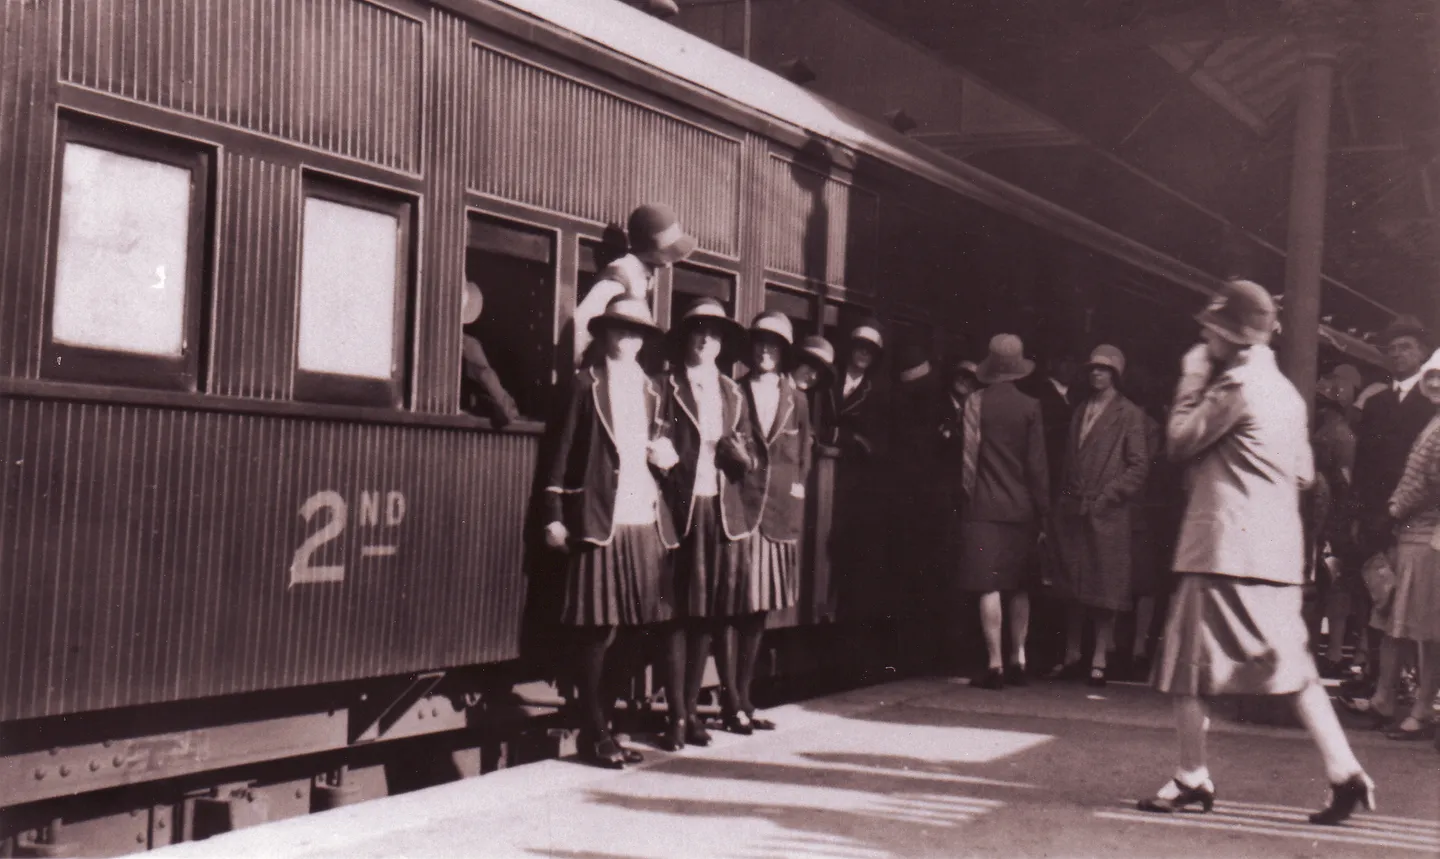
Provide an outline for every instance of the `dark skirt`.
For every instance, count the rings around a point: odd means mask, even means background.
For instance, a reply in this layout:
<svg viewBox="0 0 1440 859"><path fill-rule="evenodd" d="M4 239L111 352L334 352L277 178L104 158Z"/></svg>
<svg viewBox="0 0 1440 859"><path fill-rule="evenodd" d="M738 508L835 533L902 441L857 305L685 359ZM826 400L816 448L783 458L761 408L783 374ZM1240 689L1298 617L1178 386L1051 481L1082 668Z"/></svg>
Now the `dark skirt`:
<svg viewBox="0 0 1440 859"><path fill-rule="evenodd" d="M963 590L982 593L1019 590L1027 585L1037 560L1036 554L1038 529L1033 523L962 521L960 525L960 582Z"/></svg>
<svg viewBox="0 0 1440 859"><path fill-rule="evenodd" d="M748 539L733 541L726 538L721 523L717 496L700 496L693 499L691 530L683 539L676 557L676 576L679 604L686 617L727 617L749 613L752 609L747 609L750 560Z"/></svg>
<svg viewBox="0 0 1440 859"><path fill-rule="evenodd" d="M1319 679L1308 645L1308 631L1301 614L1303 588L1223 575L1183 573L1170 604L1165 631L1155 662L1151 682L1158 691L1179 695L1279 695L1299 692Z"/></svg>
<svg viewBox="0 0 1440 859"><path fill-rule="evenodd" d="M758 530L748 539L751 549L750 574L748 578L745 607L748 612L765 612L790 608L798 602L799 582L798 568L799 550L797 541L776 541L766 538Z"/></svg>
<svg viewBox="0 0 1440 859"><path fill-rule="evenodd" d="M587 543L572 552L567 572L561 623L574 626L630 626L670 621L676 616L676 595L670 555L661 541L655 525L616 526L611 542L603 546Z"/></svg>

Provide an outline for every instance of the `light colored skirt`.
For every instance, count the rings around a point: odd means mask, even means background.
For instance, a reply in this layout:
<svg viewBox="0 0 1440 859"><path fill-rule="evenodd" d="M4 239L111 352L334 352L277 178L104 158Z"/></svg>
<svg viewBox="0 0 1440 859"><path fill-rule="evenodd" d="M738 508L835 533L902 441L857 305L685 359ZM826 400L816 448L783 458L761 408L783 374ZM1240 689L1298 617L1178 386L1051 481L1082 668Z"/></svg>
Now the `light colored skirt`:
<svg viewBox="0 0 1440 859"><path fill-rule="evenodd" d="M1440 641L1440 552L1430 547L1428 535L1424 537L1406 534L1399 538L1396 553L1394 594L1388 605L1376 608L1382 623L1372 624L1394 638L1426 642Z"/></svg>
<svg viewBox="0 0 1440 859"><path fill-rule="evenodd" d="M1308 632L1301 613L1303 588L1223 575L1182 573L1170 605L1165 631L1150 682L1159 691L1179 695L1203 696L1224 695L1279 695L1299 692L1319 679L1308 645Z"/></svg>

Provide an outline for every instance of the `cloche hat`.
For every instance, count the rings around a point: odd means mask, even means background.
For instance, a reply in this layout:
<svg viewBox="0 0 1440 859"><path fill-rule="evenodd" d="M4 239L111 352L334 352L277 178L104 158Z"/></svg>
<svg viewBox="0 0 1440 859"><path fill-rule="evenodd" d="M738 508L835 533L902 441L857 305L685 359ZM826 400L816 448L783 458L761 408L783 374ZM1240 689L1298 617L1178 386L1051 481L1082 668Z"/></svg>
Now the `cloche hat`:
<svg viewBox="0 0 1440 859"><path fill-rule="evenodd" d="M1086 367L1105 367L1111 369L1117 377L1123 376L1126 368L1126 360L1124 354L1119 348L1106 344L1102 344L1094 349L1086 363Z"/></svg>
<svg viewBox="0 0 1440 859"><path fill-rule="evenodd" d="M705 297L697 300L687 309L676 326L676 333L683 337L689 330L697 325L708 322L715 324L722 330L722 336L727 340L734 340L744 335L744 328L740 323L730 317L722 304L714 298Z"/></svg>
<svg viewBox="0 0 1440 859"><path fill-rule="evenodd" d="M654 322L648 305L642 300L623 294L611 300L603 313L591 319L588 327L592 334L598 334L603 329L609 327L631 328L644 332L648 337L660 334L661 330Z"/></svg>
<svg viewBox="0 0 1440 859"><path fill-rule="evenodd" d="M987 356L977 367L976 375L979 381L987 385L1002 382L1017 380L1028 376L1034 371L1035 362L1024 357L1023 341L1018 336L1011 334L998 334L991 339Z"/></svg>
<svg viewBox="0 0 1440 859"><path fill-rule="evenodd" d="M1208 307L1195 317L1204 328L1237 345L1248 346L1268 344L1275 331L1277 320L1276 304L1269 292L1259 284L1246 280L1232 280L1227 282Z"/></svg>
<svg viewBox="0 0 1440 859"><path fill-rule="evenodd" d="M883 337L877 325L869 322L858 324L850 333L849 338L852 343L857 341L865 343L880 352L884 351Z"/></svg>
<svg viewBox="0 0 1440 859"><path fill-rule="evenodd" d="M684 232L673 209L663 204L646 204L637 208L630 214L627 225L627 233L632 253L643 261L656 265L665 265L685 259L695 250L697 243L695 239Z"/></svg>
<svg viewBox="0 0 1440 859"><path fill-rule="evenodd" d="M788 345L793 345L794 341L793 324L785 314L779 311L765 311L755 317L749 329L751 334L766 333L779 337Z"/></svg>
<svg viewBox="0 0 1440 859"><path fill-rule="evenodd" d="M796 360L807 364L815 368L826 383L833 378L834 372L835 351L832 345L822 336L808 336L801 341L795 355Z"/></svg>

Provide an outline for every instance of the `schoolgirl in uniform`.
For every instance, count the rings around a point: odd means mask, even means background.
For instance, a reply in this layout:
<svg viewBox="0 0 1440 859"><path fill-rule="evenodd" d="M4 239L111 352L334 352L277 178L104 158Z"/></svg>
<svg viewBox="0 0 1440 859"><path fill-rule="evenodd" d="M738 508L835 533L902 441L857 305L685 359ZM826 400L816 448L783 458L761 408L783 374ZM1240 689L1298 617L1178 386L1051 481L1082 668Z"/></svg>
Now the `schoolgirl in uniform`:
<svg viewBox="0 0 1440 859"><path fill-rule="evenodd" d="M799 542L804 527L805 489L811 462L812 433L806 397L781 365L794 340L792 324L784 314L772 311L760 314L752 323L750 373L742 382L751 423L749 433L754 442L756 465L746 476L740 489L749 521L757 524L749 539L751 567L744 603L745 613L734 623L738 634L736 684L737 709L733 715L727 714L727 727L743 734L776 728L772 721L756 716L750 693L768 611L787 609L797 603L799 588Z"/></svg>
<svg viewBox="0 0 1440 859"><path fill-rule="evenodd" d="M679 461L664 481L666 499L682 536L676 564L678 599L686 624L685 712L694 713L713 640L720 639L715 652L726 714L738 712L734 664L728 644L728 629L734 618L746 614L750 524L740 493L740 482L750 466L748 410L738 383L721 373L716 363L727 340L737 342L745 332L714 299L701 299L685 313L675 332L683 358L666 380L665 409ZM696 745L709 745L710 735L697 718L686 725L683 741Z"/></svg>
<svg viewBox="0 0 1440 859"><path fill-rule="evenodd" d="M587 325L602 346L601 359L578 372L546 487L548 546L569 553L561 622L574 630L578 704L582 715L581 756L596 765L617 769L642 759L638 752L620 747L609 731L601 694L605 655L619 628L649 628L660 644L659 662L671 702L671 724L663 743L672 748L682 743L686 721L682 695L684 654L670 554L677 542L670 512L661 497L656 475L670 470L677 460L664 417L659 383L646 375L637 358L644 344L660 334L643 300L621 295Z"/></svg>

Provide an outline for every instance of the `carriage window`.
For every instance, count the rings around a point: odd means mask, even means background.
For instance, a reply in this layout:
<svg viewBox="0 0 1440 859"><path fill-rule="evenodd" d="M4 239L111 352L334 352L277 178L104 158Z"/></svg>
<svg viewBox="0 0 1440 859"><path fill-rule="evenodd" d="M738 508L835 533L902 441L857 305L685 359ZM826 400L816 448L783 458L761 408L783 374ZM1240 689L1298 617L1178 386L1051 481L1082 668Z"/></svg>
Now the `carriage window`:
<svg viewBox="0 0 1440 859"><path fill-rule="evenodd" d="M672 298L670 306L670 327L674 326L698 297L708 297L719 300L729 315L734 316L735 276L731 273L678 263L673 269L672 286Z"/></svg>
<svg viewBox="0 0 1440 859"><path fill-rule="evenodd" d="M466 279L478 287L481 299L478 318L465 324L464 334L479 344L499 383L514 400L521 415L541 420L547 415L554 357L553 331L556 282L556 234L552 231L474 214L469 221L465 267ZM462 406L468 411L489 416L486 394L473 371L462 373Z"/></svg>
<svg viewBox="0 0 1440 859"><path fill-rule="evenodd" d="M303 398L373 405L399 406L403 398L404 325L408 283L409 204L338 185L317 181L309 184L304 204L297 359L297 394Z"/></svg>
<svg viewBox="0 0 1440 859"><path fill-rule="evenodd" d="M208 154L174 142L127 129L62 120L53 295L49 309L46 374L71 379L192 389L196 386L198 305L205 266L204 229L208 203Z"/></svg>

